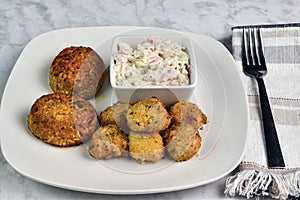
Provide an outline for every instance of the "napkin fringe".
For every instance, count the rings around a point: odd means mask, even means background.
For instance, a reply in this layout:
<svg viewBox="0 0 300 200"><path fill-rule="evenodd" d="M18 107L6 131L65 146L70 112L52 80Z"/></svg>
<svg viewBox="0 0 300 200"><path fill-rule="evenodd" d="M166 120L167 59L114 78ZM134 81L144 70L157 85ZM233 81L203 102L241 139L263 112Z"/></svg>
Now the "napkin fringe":
<svg viewBox="0 0 300 200"><path fill-rule="evenodd" d="M300 197L300 171L289 172L285 173L277 173L265 171L260 171L253 169L248 169L239 172L232 176L227 178L226 183L226 187L224 193L226 196L230 196L232 197L236 195L236 194L249 198L260 196L267 196L278 199L285 199L293 197L295 198Z"/></svg>

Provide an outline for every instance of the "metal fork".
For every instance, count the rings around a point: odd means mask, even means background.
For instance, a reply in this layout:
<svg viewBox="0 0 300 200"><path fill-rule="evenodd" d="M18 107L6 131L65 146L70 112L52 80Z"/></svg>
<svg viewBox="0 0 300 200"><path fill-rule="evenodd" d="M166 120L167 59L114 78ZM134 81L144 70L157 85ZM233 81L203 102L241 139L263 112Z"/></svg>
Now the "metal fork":
<svg viewBox="0 0 300 200"><path fill-rule="evenodd" d="M265 141L267 152L267 159L269 168L285 167L285 165L280 146L278 139L277 133L270 106L263 78L267 73L267 71L262 45L260 30L259 28L243 28L242 50L241 54L242 60L243 70L245 74L256 79L258 84L261 109L264 131Z"/></svg>

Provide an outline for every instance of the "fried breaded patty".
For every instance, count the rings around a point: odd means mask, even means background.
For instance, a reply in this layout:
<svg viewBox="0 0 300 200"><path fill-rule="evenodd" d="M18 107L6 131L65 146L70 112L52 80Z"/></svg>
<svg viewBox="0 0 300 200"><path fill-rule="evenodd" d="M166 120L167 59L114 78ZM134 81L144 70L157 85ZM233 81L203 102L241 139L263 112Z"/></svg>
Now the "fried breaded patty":
<svg viewBox="0 0 300 200"><path fill-rule="evenodd" d="M103 126L110 124L115 124L124 131L124 132L129 133L129 129L127 125L126 114L130 105L131 104L118 102L108 107L100 113L100 124Z"/></svg>
<svg viewBox="0 0 300 200"><path fill-rule="evenodd" d="M164 157L164 147L163 140L160 134L159 133L149 134L145 134L130 132L129 139L129 150L131 157L140 163L143 164L147 162L156 162L160 160Z"/></svg>
<svg viewBox="0 0 300 200"><path fill-rule="evenodd" d="M168 154L171 159L177 162L185 161L188 160L194 156L199 150L201 146L201 138L197 129L195 129L192 125L188 124L182 124L180 125L174 125L164 133L164 137L166 142L166 149Z"/></svg>
<svg viewBox="0 0 300 200"><path fill-rule="evenodd" d="M128 137L117 125L113 124L108 124L110 125L103 126L97 129L93 134L90 141L88 150L90 155L95 158L98 159L109 159L114 157L127 156L128 154Z"/></svg>
<svg viewBox="0 0 300 200"><path fill-rule="evenodd" d="M204 124L207 124L207 118L206 116L196 104L182 100L173 105L170 109L170 114L172 118L172 122L175 124L182 124L180 123L189 124L193 126L193 127L202 129Z"/></svg>
<svg viewBox="0 0 300 200"><path fill-rule="evenodd" d="M79 46L79 47L72 46L62 50L54 59L52 63L50 68L49 79L49 84L54 92L62 92L67 94L71 94L82 97L88 99L94 97L96 93L100 90L108 74L106 67L102 59L92 48L88 47Z"/></svg>
<svg viewBox="0 0 300 200"><path fill-rule="evenodd" d="M139 102L129 107L126 114L127 124L130 129L131 130L135 132L153 133L162 131L168 128L169 125L171 120L167 110L166 109L164 103L160 100L158 98L152 97Z"/></svg>
<svg viewBox="0 0 300 200"><path fill-rule="evenodd" d="M56 93L44 95L35 101L31 108L27 121L28 125L28 129L32 132L31 133L43 141L52 145L60 146L64 147L78 145L88 139L98 126L97 114L95 108L87 101L80 97L70 95L72 94Z"/></svg>

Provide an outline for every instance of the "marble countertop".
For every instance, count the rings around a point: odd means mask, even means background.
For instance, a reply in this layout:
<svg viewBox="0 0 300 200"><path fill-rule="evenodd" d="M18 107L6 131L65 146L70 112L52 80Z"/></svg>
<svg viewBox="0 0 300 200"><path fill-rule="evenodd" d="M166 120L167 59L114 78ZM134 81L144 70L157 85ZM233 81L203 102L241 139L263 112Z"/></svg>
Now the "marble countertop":
<svg viewBox="0 0 300 200"><path fill-rule="evenodd" d="M299 10L300 0L265 0L261 1L255 0L220 0L216 1L210 0L191 0L187 1L177 0L105 0L98 1L94 0L83 1L79 0L50 1L42 0L24 0L20 1L0 0L0 101L10 73L18 57L28 42L38 35L48 31L72 27L105 26L145 26L165 28L207 35L221 41L230 51L231 39L231 27L236 25L270 23L284 23L299 22L300 16ZM223 194L226 177L207 185L182 191L159 194L128 196L120 196L84 193L57 188L35 182L19 174L6 161L0 151L0 199L227 199Z"/></svg>

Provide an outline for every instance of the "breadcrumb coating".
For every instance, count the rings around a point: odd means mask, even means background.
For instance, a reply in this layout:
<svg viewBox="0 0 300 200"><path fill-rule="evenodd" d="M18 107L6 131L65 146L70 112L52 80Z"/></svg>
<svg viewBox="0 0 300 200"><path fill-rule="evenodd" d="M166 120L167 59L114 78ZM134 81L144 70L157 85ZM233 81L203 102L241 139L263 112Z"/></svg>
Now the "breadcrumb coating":
<svg viewBox="0 0 300 200"><path fill-rule="evenodd" d="M117 125L113 124L108 124L110 125L103 126L97 129L93 134L89 144L89 148L88 150L90 155L95 158L98 159L109 159L114 157L127 156L128 154L128 137Z"/></svg>
<svg viewBox="0 0 300 200"><path fill-rule="evenodd" d="M126 114L130 105L131 104L118 102L110 106L103 110L100 114L100 124L103 126L110 124L114 124L116 125L126 133L129 133L129 129L127 125Z"/></svg>
<svg viewBox="0 0 300 200"><path fill-rule="evenodd" d="M159 132L164 130L168 128L171 121L170 115L169 114L165 107L164 103L160 100L158 98L152 97L139 102L129 107L126 117L127 121L127 124L131 131L137 132L152 133Z"/></svg>
<svg viewBox="0 0 300 200"><path fill-rule="evenodd" d="M51 65L49 75L49 84L53 91L54 92L62 92L67 94L71 94L82 97L88 99L94 97L99 90L101 89L108 74L107 68L104 63L102 59L93 49L89 47L78 46L72 46L62 50L54 59Z"/></svg>
<svg viewBox="0 0 300 200"><path fill-rule="evenodd" d="M196 104L182 100L174 104L170 109L170 114L172 118L172 122L175 124L189 124L196 128L198 128L203 129L203 125L207 124L207 118L206 116Z"/></svg>
<svg viewBox="0 0 300 200"><path fill-rule="evenodd" d="M60 146L64 147L78 145L88 139L98 126L97 114L95 108L87 101L80 97L70 95L72 94L56 93L44 95L36 100L32 106L27 120L28 128L31 133L43 141L52 145Z"/></svg>
<svg viewBox="0 0 300 200"><path fill-rule="evenodd" d="M166 141L166 147L168 154L172 160L176 161L177 162L185 161L190 159L195 155L196 155L199 150L201 146L201 138L197 129L195 129L192 125L188 124L183 124L179 125L174 125L169 129L165 132L164 137Z"/></svg>
<svg viewBox="0 0 300 200"><path fill-rule="evenodd" d="M147 162L156 162L160 160L164 157L164 147L163 140L160 134L159 133L155 133L150 135L149 134L145 134L130 132L129 139L129 150L131 157L141 164L145 164Z"/></svg>

